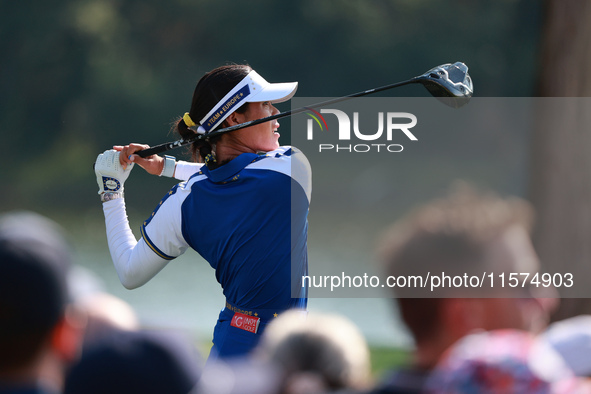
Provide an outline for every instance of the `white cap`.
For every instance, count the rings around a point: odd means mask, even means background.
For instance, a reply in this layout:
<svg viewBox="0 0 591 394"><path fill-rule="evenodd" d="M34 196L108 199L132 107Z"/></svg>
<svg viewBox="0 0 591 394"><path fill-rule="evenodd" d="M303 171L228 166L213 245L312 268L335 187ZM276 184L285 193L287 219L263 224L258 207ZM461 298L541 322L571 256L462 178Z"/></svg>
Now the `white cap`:
<svg viewBox="0 0 591 394"><path fill-rule="evenodd" d="M577 376L586 377L591 377L591 315L581 315L575 317L556 322L550 325L546 331L541 335L541 339L545 341L560 354L566 363Z"/></svg>
<svg viewBox="0 0 591 394"><path fill-rule="evenodd" d="M251 95L246 98L245 102L260 102L269 101L272 103L278 103L287 101L293 97L298 87L298 82L280 83L269 83L262 77L256 71L252 70L241 83L247 80L251 89Z"/></svg>
<svg viewBox="0 0 591 394"><path fill-rule="evenodd" d="M240 81L227 95L222 98L200 122L198 132L202 134L210 133L218 126L232 113L245 103L250 102L258 102L269 101L272 103L277 103L286 101L292 98L296 91L298 84L297 82L283 83L269 83L255 71L253 69L249 74Z"/></svg>

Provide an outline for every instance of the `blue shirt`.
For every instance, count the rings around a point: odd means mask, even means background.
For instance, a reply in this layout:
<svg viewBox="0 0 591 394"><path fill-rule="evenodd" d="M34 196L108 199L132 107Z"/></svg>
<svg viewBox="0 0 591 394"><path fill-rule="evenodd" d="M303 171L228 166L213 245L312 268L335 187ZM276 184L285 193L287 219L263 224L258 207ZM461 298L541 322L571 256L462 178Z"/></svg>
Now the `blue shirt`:
<svg viewBox="0 0 591 394"><path fill-rule="evenodd" d="M217 169L211 171L205 166L187 181L176 186L166 195L152 215L142 226L142 235L147 244L160 256L167 259L173 259L190 247L197 251L212 267L228 301L237 307L244 309L259 309L283 311L290 308L306 308L306 289L302 287L302 276L307 274L307 219L311 190L311 173L309 163L303 154L295 148L283 147L263 155L248 153L243 154Z"/></svg>

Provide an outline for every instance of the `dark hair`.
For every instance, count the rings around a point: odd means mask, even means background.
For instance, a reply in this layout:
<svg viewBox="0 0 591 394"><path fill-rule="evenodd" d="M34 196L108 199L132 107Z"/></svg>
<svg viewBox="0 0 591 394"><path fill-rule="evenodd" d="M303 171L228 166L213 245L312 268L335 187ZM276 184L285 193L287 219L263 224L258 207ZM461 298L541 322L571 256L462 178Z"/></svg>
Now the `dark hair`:
<svg viewBox="0 0 591 394"><path fill-rule="evenodd" d="M147 331L133 332L113 330L111 333L85 349L80 359L67 373L63 393L83 393L87 394L100 393L189 393L197 383L201 374L200 367L200 357L185 338L169 332Z"/></svg>
<svg viewBox="0 0 591 394"><path fill-rule="evenodd" d="M476 275L486 271L490 272L495 268L487 257L491 245L512 226L518 226L529 232L532 222L533 212L529 204L524 200L517 198L503 198L491 193L479 192L467 184L458 184L453 187L448 196L433 201L417 209L399 221L383 236L379 248L380 259L385 265L384 270L387 275L398 277L427 277L428 273L443 269L448 276L465 274ZM437 330L440 309L442 304L441 298L463 297L468 294L482 295L482 289L443 287L437 294L439 298L420 298L425 291L420 286L396 287L396 294L402 317L417 341L423 340Z"/></svg>
<svg viewBox="0 0 591 394"><path fill-rule="evenodd" d="M397 301L401 318L411 333L416 343L420 344L432 338L440 330L441 320L442 305L445 299L439 298L398 298Z"/></svg>
<svg viewBox="0 0 591 394"><path fill-rule="evenodd" d="M0 374L9 374L26 367L39 355L45 342L64 314L68 299L68 293L66 279L70 261L69 251L65 242L60 235L60 228L54 223L45 218L30 212L17 212L0 215L0 291Z"/></svg>
<svg viewBox="0 0 591 394"><path fill-rule="evenodd" d="M198 82L193 95L191 106L189 113L192 120L197 123L230 91L253 69L247 65L238 65L232 64L219 67L205 74ZM213 146L219 139L219 137L215 137L205 140L200 140L192 144L191 149L192 159L197 162L200 157L203 161L213 150ZM195 136L196 132L188 127L184 120L180 118L176 125L176 130L184 140ZM238 113L244 113L248 108L248 103L234 111ZM209 162L208 167L213 166Z"/></svg>

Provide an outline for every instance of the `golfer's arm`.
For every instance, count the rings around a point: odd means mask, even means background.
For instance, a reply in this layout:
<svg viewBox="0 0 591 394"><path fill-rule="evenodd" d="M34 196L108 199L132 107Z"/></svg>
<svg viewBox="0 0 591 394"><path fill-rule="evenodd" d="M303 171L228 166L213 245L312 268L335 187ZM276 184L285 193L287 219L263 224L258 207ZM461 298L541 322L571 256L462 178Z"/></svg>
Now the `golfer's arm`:
<svg viewBox="0 0 591 394"><path fill-rule="evenodd" d="M182 161L177 161L175 167L174 178L183 181L189 180L188 179L197 172L198 172L203 165L202 163L198 163Z"/></svg>
<svg viewBox="0 0 591 394"><path fill-rule="evenodd" d="M135 238L130 228L126 212L124 200L121 198L103 203L103 209L105 217L108 245L114 265L120 280L124 287L128 289L133 289L141 286L146 283L171 261L161 258L152 251L142 238L138 243Z"/></svg>

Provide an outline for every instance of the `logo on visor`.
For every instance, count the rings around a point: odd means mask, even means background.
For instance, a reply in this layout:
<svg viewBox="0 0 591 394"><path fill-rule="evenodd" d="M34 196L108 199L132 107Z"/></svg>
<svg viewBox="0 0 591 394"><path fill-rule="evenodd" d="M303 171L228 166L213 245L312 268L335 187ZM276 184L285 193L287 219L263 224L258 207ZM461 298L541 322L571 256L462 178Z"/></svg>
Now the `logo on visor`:
<svg viewBox="0 0 591 394"><path fill-rule="evenodd" d="M232 112L243 103L244 99L248 97L250 93L250 88L247 84L226 100L219 105L213 112L202 124L202 125L206 132L208 132L219 125Z"/></svg>

